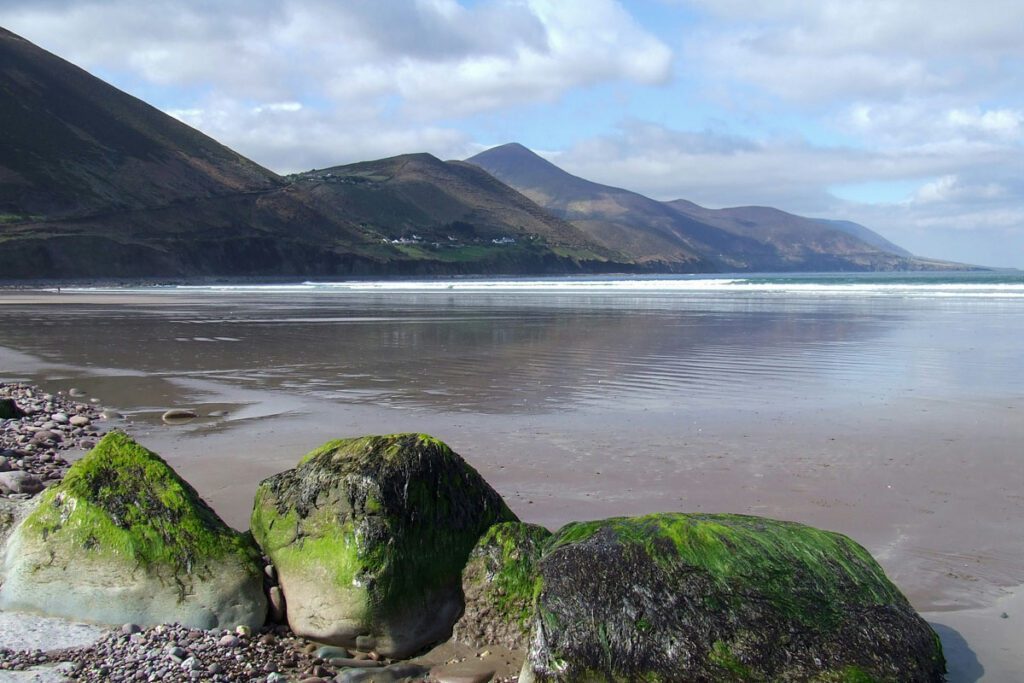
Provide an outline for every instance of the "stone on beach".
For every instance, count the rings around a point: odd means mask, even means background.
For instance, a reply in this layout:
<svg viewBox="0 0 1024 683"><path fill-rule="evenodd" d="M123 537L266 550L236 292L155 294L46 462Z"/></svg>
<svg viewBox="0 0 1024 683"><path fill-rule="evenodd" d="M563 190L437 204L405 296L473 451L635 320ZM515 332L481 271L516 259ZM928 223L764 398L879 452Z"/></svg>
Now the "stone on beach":
<svg viewBox="0 0 1024 683"><path fill-rule="evenodd" d="M176 423L189 421L198 417L198 413L194 410L177 408L178 409L171 409L164 412L161 419L166 423Z"/></svg>
<svg viewBox="0 0 1024 683"><path fill-rule="evenodd" d="M70 469L62 482L45 491L34 511L14 530L7 546L3 570L5 580L0 590L0 608L21 609L115 625L130 623L142 625L177 622L202 629L240 624L262 625L266 611L258 552L247 537L228 528L196 492L161 459L121 432L112 432Z"/></svg>
<svg viewBox="0 0 1024 683"><path fill-rule="evenodd" d="M13 419L20 419L24 414L22 410L12 398L0 398L0 420Z"/></svg>
<svg viewBox="0 0 1024 683"><path fill-rule="evenodd" d="M43 483L36 477L23 471L8 471L6 472L0 472L0 493L31 494L39 493L44 487Z"/></svg>
<svg viewBox="0 0 1024 683"><path fill-rule="evenodd" d="M287 603L287 620L295 633L330 644L354 647L361 636L374 638L376 652L389 657L400 657L447 638L462 608L461 573L471 548L492 524L516 519L500 497L471 466L444 444L426 435L406 434L331 441L303 458L297 467L264 480L258 488L251 523L253 534L274 565Z"/></svg>
<svg viewBox="0 0 1024 683"><path fill-rule="evenodd" d="M519 681L650 680L908 681L921 682L944 681L945 665L938 637L891 582L867 551L847 537L794 523L738 515L664 514L566 525L548 543L540 563L529 653Z"/></svg>
<svg viewBox="0 0 1024 683"><path fill-rule="evenodd" d="M473 646L499 645L513 649L525 649L528 645L537 569L544 545L553 534L543 527L517 522L507 522L492 526L476 545L470 555L462 576L465 610L453 632L453 640Z"/></svg>

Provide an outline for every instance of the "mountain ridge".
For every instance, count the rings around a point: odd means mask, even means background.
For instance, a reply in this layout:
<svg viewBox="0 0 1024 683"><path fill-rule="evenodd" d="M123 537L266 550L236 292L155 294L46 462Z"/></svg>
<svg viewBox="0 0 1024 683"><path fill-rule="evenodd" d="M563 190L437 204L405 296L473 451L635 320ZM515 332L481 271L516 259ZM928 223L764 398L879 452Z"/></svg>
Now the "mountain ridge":
<svg viewBox="0 0 1024 683"><path fill-rule="evenodd" d="M425 152L344 165L282 177L192 128L4 29L0 29L0 279L62 279L323 278L458 275L559 275L579 273L712 272L748 270L856 270L928 267L924 262L904 258L832 228L830 222L791 216L805 230L811 225L828 240L805 244L790 239L788 253L745 224L743 216L730 216L685 203L660 203L636 193L574 177L519 144L505 146L504 167L490 172L479 163L481 157L502 157L493 150L466 161L443 161ZM528 162L536 182L517 185L506 177Z"/></svg>
<svg viewBox="0 0 1024 683"><path fill-rule="evenodd" d="M207 136L7 30L0 33L0 279L328 277L475 274L560 274L597 270L628 270L634 267L584 239L575 228L549 216L538 207L518 210L524 216L531 211L538 237L517 245L488 243L441 253L388 242L364 226L366 217L315 195L301 184L279 176ZM519 195L509 188L490 188L496 206ZM502 184L488 175L485 183ZM548 235L557 244L547 247ZM471 174L486 175L474 167Z"/></svg>
<svg viewBox="0 0 1024 683"><path fill-rule="evenodd" d="M603 245L644 262L659 258L673 248L691 263L709 263L722 271L863 270L896 270L940 267L938 262L919 259L865 227L846 221L831 221L803 217L770 207L737 207L725 209L707 209L687 200L657 201L630 190L596 183L570 174L518 143L507 143L467 158L551 211L580 227ZM643 234L646 240L628 242L627 235Z"/></svg>

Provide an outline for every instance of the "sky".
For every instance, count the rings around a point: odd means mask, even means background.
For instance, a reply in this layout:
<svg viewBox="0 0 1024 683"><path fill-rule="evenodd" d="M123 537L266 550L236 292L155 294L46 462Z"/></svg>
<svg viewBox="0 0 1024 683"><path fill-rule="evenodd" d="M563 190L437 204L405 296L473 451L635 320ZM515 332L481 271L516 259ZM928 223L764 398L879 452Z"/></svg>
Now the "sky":
<svg viewBox="0 0 1024 683"><path fill-rule="evenodd" d="M919 255L985 265L1024 268L1024 6L1020 0L419 0L0 0L0 24L185 122L273 170L284 173L414 152L461 159L504 142L519 141L573 174L665 200L683 198L711 207L766 205L807 216L854 220Z"/></svg>

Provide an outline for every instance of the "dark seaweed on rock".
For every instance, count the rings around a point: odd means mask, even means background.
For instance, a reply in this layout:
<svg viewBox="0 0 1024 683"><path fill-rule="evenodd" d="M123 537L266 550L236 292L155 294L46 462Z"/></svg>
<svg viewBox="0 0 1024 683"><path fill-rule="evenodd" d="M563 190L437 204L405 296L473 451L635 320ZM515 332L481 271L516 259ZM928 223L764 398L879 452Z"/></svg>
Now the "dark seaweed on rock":
<svg viewBox="0 0 1024 683"><path fill-rule="evenodd" d="M801 681L943 681L944 663L938 639L865 550L847 537L797 524L737 515L662 514L568 525L554 536L539 564L539 582L531 645L524 680Z"/></svg>

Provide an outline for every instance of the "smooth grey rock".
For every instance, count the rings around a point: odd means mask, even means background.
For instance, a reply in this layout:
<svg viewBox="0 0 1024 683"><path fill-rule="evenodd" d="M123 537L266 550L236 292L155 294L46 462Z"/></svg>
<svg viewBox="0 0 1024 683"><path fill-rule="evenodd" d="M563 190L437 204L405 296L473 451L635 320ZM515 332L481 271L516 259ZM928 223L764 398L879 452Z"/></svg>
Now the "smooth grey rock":
<svg viewBox="0 0 1024 683"><path fill-rule="evenodd" d="M68 424L69 420L69 416L63 412L59 412L51 415L50 417L52 421L58 424Z"/></svg>
<svg viewBox="0 0 1024 683"><path fill-rule="evenodd" d="M25 610L113 625L175 623L206 629L247 624L263 626L267 609L257 551L246 537L229 528L163 460L134 442L122 432L111 432L93 450L72 466L64 480L47 490L33 512L11 533L4 558L4 581L0 589L0 609ZM103 481L103 488L90 487L88 481ZM0 473L1 478L19 473Z"/></svg>
<svg viewBox="0 0 1024 683"><path fill-rule="evenodd" d="M83 415L77 415L70 417L69 422L72 426L81 427L87 426L91 423L91 419Z"/></svg>
<svg viewBox="0 0 1024 683"><path fill-rule="evenodd" d="M198 415L196 411L189 409L171 409L164 412L161 419L166 423L177 423L189 421L198 417Z"/></svg>
<svg viewBox="0 0 1024 683"><path fill-rule="evenodd" d="M9 471L7 472L0 472L0 491L5 493L26 494L36 494L44 488L43 483L35 476L23 471Z"/></svg>
<svg viewBox="0 0 1024 683"><path fill-rule="evenodd" d="M319 659L328 660L338 658L350 658L351 656L350 652L345 648L337 646L322 646L316 650L315 654Z"/></svg>
<svg viewBox="0 0 1024 683"><path fill-rule="evenodd" d="M238 646L240 642L238 636L231 634L227 634L222 636L218 642L219 646L227 648L233 648Z"/></svg>

